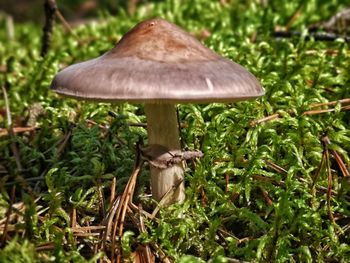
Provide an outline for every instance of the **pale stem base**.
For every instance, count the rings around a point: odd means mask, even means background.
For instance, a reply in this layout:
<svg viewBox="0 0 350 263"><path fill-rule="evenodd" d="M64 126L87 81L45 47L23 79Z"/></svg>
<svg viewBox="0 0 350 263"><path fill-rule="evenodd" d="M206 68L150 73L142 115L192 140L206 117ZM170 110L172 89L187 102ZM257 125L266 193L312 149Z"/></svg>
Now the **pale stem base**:
<svg viewBox="0 0 350 263"><path fill-rule="evenodd" d="M159 144L165 146L170 150L180 150L180 146L179 133L175 105L171 104L145 104L145 111L147 120L148 140L148 144ZM182 163L176 164L171 167L164 169L159 169L151 166L151 180L152 196L156 201L160 201L165 194L176 185L181 180L183 180L184 174L184 169ZM185 198L185 191L184 182L182 182L165 204L166 205L183 202Z"/></svg>

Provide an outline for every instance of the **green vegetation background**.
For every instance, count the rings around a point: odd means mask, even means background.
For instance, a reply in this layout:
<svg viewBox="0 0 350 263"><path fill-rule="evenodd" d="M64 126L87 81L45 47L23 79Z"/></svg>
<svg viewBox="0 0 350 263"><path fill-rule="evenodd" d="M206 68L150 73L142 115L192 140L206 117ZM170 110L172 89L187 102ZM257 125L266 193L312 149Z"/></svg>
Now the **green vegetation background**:
<svg viewBox="0 0 350 263"><path fill-rule="evenodd" d="M10 239L0 249L0 262L77 262L94 261L100 254L93 256L88 251L88 242L77 241L70 229L70 212L73 206L78 212L78 223L83 226L95 224L100 221L98 184L103 185L107 196L112 177L117 177L119 194L129 177L134 163L134 145L140 136L147 139L144 128L128 126L129 122L146 122L142 105L122 104L99 104L60 98L48 89L50 82L59 69L76 62L93 58L109 50L124 33L139 21L152 17L166 18L198 36L206 46L246 67L260 80L266 92L264 97L255 101L231 104L179 105L180 120L186 124L181 134L186 147L203 150L204 157L186 170L187 199L185 203L163 210L158 224L147 220L147 233L141 234L132 230L125 232L123 243L124 255L131 254L136 244L155 243L177 262L225 262L225 257L249 261L290 262L350 262L349 234L350 214L349 202L350 198L349 181L341 171L333 153L318 172L324 150L321 140L326 136L330 139L329 152L336 151L349 170L350 132L350 114L338 103L333 106L334 112L311 115L302 113L312 109L312 104L339 100L350 97L350 54L348 44L343 40L324 42L299 39L276 39L272 35L275 26L285 26L299 9L299 14L293 22L291 29L305 32L306 26L326 19L350 3L341 0L273 1L214 1L200 0L186 1L167 0L151 2L141 2L132 16L117 7L111 13L101 7L98 21L75 26L73 34L66 32L59 22L55 26L50 51L44 59L40 57L42 24L28 22L16 23L14 38L9 40L6 30L6 19L0 17L0 85L7 88L12 116L16 126L37 125L40 129L31 134L18 134L15 138L20 154L24 180L35 191L36 197L18 184L15 203L25 202L25 209L18 211L19 217L14 231L9 232ZM0 151L1 178L0 185L0 220L6 218L10 197L10 190L19 172L10 147L11 139L6 136L0 136ZM145 168L138 182L138 194L149 193L148 172ZM333 174L333 194L327 203L328 169ZM6 127L5 103L0 99L0 126ZM39 252L34 248L49 242L54 243L54 249ZM255 125L251 122L278 113L278 118ZM109 127L103 135L98 125L87 125L87 119ZM69 134L71 138L61 151L62 142ZM271 164L276 164L284 170L271 169ZM117 117L109 116L108 111L116 112ZM39 114L33 116L33 109L39 109ZM315 188L311 185L317 174ZM332 223L330 211L335 219Z"/></svg>

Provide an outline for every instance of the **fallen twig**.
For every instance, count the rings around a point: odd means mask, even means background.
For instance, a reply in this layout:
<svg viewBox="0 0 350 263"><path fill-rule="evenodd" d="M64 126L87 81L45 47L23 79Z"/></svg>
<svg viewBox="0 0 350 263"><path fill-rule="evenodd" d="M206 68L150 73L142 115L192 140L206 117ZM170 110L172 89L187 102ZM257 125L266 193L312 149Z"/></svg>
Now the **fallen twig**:
<svg viewBox="0 0 350 263"><path fill-rule="evenodd" d="M313 38L314 40L319 41L334 41L337 39L343 39L348 43L350 43L350 37L340 35L332 33L326 33L310 32L306 35L302 35L302 33L301 32L293 31L274 31L273 33L273 37L282 38L303 37L305 40L309 40Z"/></svg>
<svg viewBox="0 0 350 263"><path fill-rule="evenodd" d="M151 144L140 148L142 154L142 158L146 160L151 166L161 169L165 169L172 166L172 165L180 163L187 160L192 159L199 158L203 156L202 152L198 150L194 151L171 150L164 146L157 144Z"/></svg>
<svg viewBox="0 0 350 263"><path fill-rule="evenodd" d="M274 113L276 114L269 115L260 119L250 121L249 125L251 126L249 127L254 127L260 124L268 122L277 119L281 117L279 113ZM315 108L325 106L335 105L339 103L342 105L345 104L350 103L350 98L345 98L347 99L342 99L337 101L333 101L324 103L318 103L312 104L311 103L310 108ZM325 109L311 110L303 112L302 115L313 115L336 111L336 109L335 108L331 108L329 109ZM340 111L349 111L350 109L350 105L345 105L340 108Z"/></svg>
<svg viewBox="0 0 350 263"><path fill-rule="evenodd" d="M118 228L118 236L119 240L122 237L124 224L125 216L126 211L129 205L132 201L132 196L134 192L137 177L141 169L143 164L143 160L141 158L141 154L139 148L139 143L136 147L137 149L137 153L134 170L126 186L119 203L116 212L112 234L112 241L111 262L120 262L121 258L121 253L118 253L115 260L116 246L116 242L117 230Z"/></svg>
<svg viewBox="0 0 350 263"><path fill-rule="evenodd" d="M66 30L71 33L73 32L72 29L59 10L57 4L55 0L45 0L44 4L45 16L45 24L43 28L42 47L41 52L41 56L44 57L47 53L49 49L51 40L51 37L53 29L55 18L56 15L60 21L63 25Z"/></svg>
<svg viewBox="0 0 350 263"><path fill-rule="evenodd" d="M44 4L45 16L45 23L43 29L42 45L41 52L41 56L44 57L47 53L48 52L51 40L52 30L53 32L54 20L56 11L58 8L55 0L45 0Z"/></svg>
<svg viewBox="0 0 350 263"><path fill-rule="evenodd" d="M13 129L13 133L15 134L34 131L40 128L38 127L14 127ZM6 136L10 134L9 130L4 128L0 128L0 137L2 136Z"/></svg>
<svg viewBox="0 0 350 263"><path fill-rule="evenodd" d="M328 215L330 219L334 224L335 222L335 220L332 212L331 205L331 199L332 181L332 174L329 159L329 155L328 146L330 143L329 137L325 136L322 139L324 150L325 163L327 172L328 183L327 196L327 205Z"/></svg>
<svg viewBox="0 0 350 263"><path fill-rule="evenodd" d="M335 101L328 102L322 103L315 103L310 105L310 108L320 107L324 106L335 105L339 103L341 104L345 104L350 103L350 98L347 98L343 99Z"/></svg>
<svg viewBox="0 0 350 263"><path fill-rule="evenodd" d="M59 9L58 8L55 10L55 14L58 18L66 30L67 31L72 34L73 34L73 31L71 27L67 21L63 16Z"/></svg>
<svg viewBox="0 0 350 263"><path fill-rule="evenodd" d="M275 119L279 118L279 114L277 112L276 114L270 115L260 119L256 120L254 120L249 123L251 127L254 127L261 123L267 122Z"/></svg>
<svg viewBox="0 0 350 263"><path fill-rule="evenodd" d="M337 110L333 108L330 109L318 110L314 110L306 111L302 114L305 115L313 115L325 113L329 112L333 112ZM350 105L346 106L344 106L339 109L342 111L346 111L350 110Z"/></svg>

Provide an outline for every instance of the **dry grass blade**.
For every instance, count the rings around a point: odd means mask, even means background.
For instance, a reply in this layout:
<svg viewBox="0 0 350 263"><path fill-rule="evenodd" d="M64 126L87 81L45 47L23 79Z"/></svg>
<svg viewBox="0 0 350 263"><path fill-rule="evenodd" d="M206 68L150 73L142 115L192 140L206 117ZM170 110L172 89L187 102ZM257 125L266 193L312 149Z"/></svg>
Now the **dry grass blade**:
<svg viewBox="0 0 350 263"><path fill-rule="evenodd" d="M262 118L261 119L253 120L249 122L250 127L256 127L257 125L277 119L281 117L280 114L276 113ZM318 103L312 104L311 103L310 108L315 108L325 106L335 105L339 103L342 105L345 104L350 103L350 98L345 98L347 99L342 99L337 101L333 101L325 103ZM334 107L329 109L322 109L305 111L302 115L313 115L325 113L329 112L333 112L335 111ZM339 109L342 111L346 111L350 110L350 105L345 105L347 106L343 106Z"/></svg>
<svg viewBox="0 0 350 263"><path fill-rule="evenodd" d="M350 176L350 173L348 169L343 161L341 157L337 151L333 150L332 153L341 171L343 176L346 177Z"/></svg>
<svg viewBox="0 0 350 263"><path fill-rule="evenodd" d="M267 164L269 168L277 172L282 174L286 174L288 173L287 170L268 160L266 160L266 164Z"/></svg>
<svg viewBox="0 0 350 263"><path fill-rule="evenodd" d="M15 199L15 194L16 188L17 187L13 186L11 192L10 201L8 209L6 213L6 220L4 226L3 233L0 245L0 247L4 247L6 243L8 228L8 227L10 220L10 216L12 211L12 207Z"/></svg>
<svg viewBox="0 0 350 263"><path fill-rule="evenodd" d="M67 31L75 37L76 37L76 36L73 31L71 26L70 25L64 17L58 8L55 10L55 14L58 18L66 30Z"/></svg>
<svg viewBox="0 0 350 263"><path fill-rule="evenodd" d="M4 237L3 234L5 231L6 229L7 234L11 232L16 231L16 233L20 233L23 232L23 229L19 229L17 225L16 227L16 224L6 224L8 225L3 224L5 225L0 225L0 233L2 238ZM1 244L0 246L1 248Z"/></svg>
<svg viewBox="0 0 350 263"><path fill-rule="evenodd" d="M228 191L228 187L230 178L230 174L229 173L225 173L225 193L229 192Z"/></svg>
<svg viewBox="0 0 350 263"><path fill-rule="evenodd" d="M2 239L5 235L6 237L6 231L8 235L11 232L21 233L25 232L25 227L24 229L25 224L24 219L26 208L26 207L23 201L15 203L14 202L15 199L14 192L11 192L10 199L6 200L8 204L12 206L8 208L4 218L0 219L0 236ZM38 215L40 219L40 215L48 210L48 208L43 208L40 206L36 206L37 215ZM33 202L37 203L38 202L40 198L38 198ZM16 191L15 190L13 185L12 191Z"/></svg>
<svg viewBox="0 0 350 263"><path fill-rule="evenodd" d="M157 244L153 243L150 244L155 251L159 254L160 262L165 263L171 263L173 262L165 253Z"/></svg>
<svg viewBox="0 0 350 263"><path fill-rule="evenodd" d="M110 200L109 200L111 205L112 205L114 200L115 200L116 190L117 182L116 177L113 177L110 189L111 194L110 195Z"/></svg>
<svg viewBox="0 0 350 263"><path fill-rule="evenodd" d="M302 9L303 6L300 6L294 13L285 26L286 31L288 31L290 27L294 24L296 20L300 17Z"/></svg>
<svg viewBox="0 0 350 263"><path fill-rule="evenodd" d="M251 127L254 127L258 125L259 124L263 123L276 119L280 117L278 113L274 114L273 114L260 119L251 121L249 124Z"/></svg>
<svg viewBox="0 0 350 263"><path fill-rule="evenodd" d="M102 236L102 232L100 236L101 241L101 245L98 249L98 247L96 247L95 251L97 254L97 250L102 251L106 248L106 244L108 239L109 239L112 228L113 219L117 210L119 206L120 200L122 198L118 197L114 200L114 201L111 207L103 221L102 224L103 225L105 226L105 230L103 232L103 238Z"/></svg>
<svg viewBox="0 0 350 263"><path fill-rule="evenodd" d="M326 156L325 151L325 149L323 152L321 161L313 177L313 179L311 187L312 191L314 191L315 185L319 177L321 171L324 165Z"/></svg>
<svg viewBox="0 0 350 263"><path fill-rule="evenodd" d="M106 213L105 208L105 199L103 194L103 190L101 185L101 181L99 178L97 181L97 187L99 203L99 208L100 216L101 214L102 218L104 218Z"/></svg>
<svg viewBox="0 0 350 263"><path fill-rule="evenodd" d="M204 187L201 187L200 192L201 199L201 203L202 207L206 207L208 202L208 199L205 193Z"/></svg>
<svg viewBox="0 0 350 263"><path fill-rule="evenodd" d="M273 202L267 191L261 186L257 187L260 189L263 195L265 201L268 206L272 206L273 204Z"/></svg>
<svg viewBox="0 0 350 263"><path fill-rule="evenodd" d="M7 65L1 65L0 63L0 73L6 73L7 71Z"/></svg>
<svg viewBox="0 0 350 263"><path fill-rule="evenodd" d="M313 115L325 113L337 111L336 110L335 108L331 108L331 109L318 110L314 110L306 111L302 114L304 115ZM339 109L342 111L346 111L350 110L350 105L346 106L344 106Z"/></svg>
<svg viewBox="0 0 350 263"><path fill-rule="evenodd" d="M22 216L25 209L24 203L22 202L18 202L20 203L13 204L11 209L12 211L12 213L10 215L10 221L12 221L16 219L17 217ZM0 226L5 224L7 217L6 217L2 219L0 221ZM11 201L12 200L8 200L9 204Z"/></svg>
<svg viewBox="0 0 350 263"><path fill-rule="evenodd" d="M118 233L118 237L121 238L123 230L125 215L129 202L132 202L132 195L133 195L137 177L142 167L143 163L139 149L138 145L136 146L137 152L136 161L134 170L126 186L119 203L116 211L116 215L114 221L115 223L113 227L112 238L112 250L111 259L113 263L115 261L116 243L116 237L118 228L119 229ZM120 262L120 258L121 256L119 252L117 255L116 262Z"/></svg>
<svg viewBox="0 0 350 263"><path fill-rule="evenodd" d="M107 131L108 129L108 127L104 125L99 124L92 120L87 119L86 122L87 125L89 125L89 127L93 125L98 125L98 127L104 131Z"/></svg>
<svg viewBox="0 0 350 263"><path fill-rule="evenodd" d="M137 176L139 173L142 165L142 161L139 166L135 169L133 175L132 175L130 184L126 193L126 197L124 202L123 203L123 207L121 212L121 216L120 218L116 218L116 222L119 221L119 237L121 237L123 232L123 228L124 224L126 211L130 202L132 202L132 198L134 191L136 183Z"/></svg>
<svg viewBox="0 0 350 263"><path fill-rule="evenodd" d="M183 181L183 179L182 179L180 180L179 180L166 192L160 201L157 207L156 207L152 213L151 217L155 218L161 207L169 201L174 193L176 191Z"/></svg>
<svg viewBox="0 0 350 263"><path fill-rule="evenodd" d="M140 210L139 207L132 203L129 204L130 209L134 211L134 213L140 213L144 216L151 220L155 221L155 222L159 223L159 220L151 215L151 214L144 210Z"/></svg>
<svg viewBox="0 0 350 263"><path fill-rule="evenodd" d="M97 231L104 230L107 228L104 226L88 226L84 227L72 227L72 231L78 233L80 233L88 231Z"/></svg>
<svg viewBox="0 0 350 263"><path fill-rule="evenodd" d="M14 129L13 131L13 126L11 114L9 102L6 87L4 86L2 86L2 90L4 98L6 111L6 115L7 123L8 133L11 139L11 143L10 146L16 161L17 168L20 173L22 170L22 165L20 159L19 151L16 144L14 140L15 136Z"/></svg>
<svg viewBox="0 0 350 263"><path fill-rule="evenodd" d="M331 201L332 193L331 195L332 185L332 174L330 165L329 156L328 146L330 143L329 137L325 136L322 139L323 146L324 148L325 158L325 162L327 173L328 182L327 197L327 205L328 215L330 219L334 224L335 222L335 220L332 211L331 205Z"/></svg>
<svg viewBox="0 0 350 263"><path fill-rule="evenodd" d="M273 183L274 185L281 186L285 186L285 182L283 180L275 181L277 180L271 177L267 177L260 175L255 175L252 177L256 180L259 180ZM285 175L287 174L287 170L275 164L270 161L265 161L268 165L268 167L274 171L279 173ZM322 186L318 186L314 185L316 181L315 176L320 172L316 172L313 181L311 188L313 187L317 190L324 193L327 193L328 189L328 188ZM302 183L306 184L310 184L309 183L306 179L301 177L297 177L296 179ZM337 191L331 189L331 193L333 197L334 196L338 195ZM345 197L346 199L350 201L350 197ZM323 164L321 164L321 169L323 166Z"/></svg>
<svg viewBox="0 0 350 263"><path fill-rule="evenodd" d="M142 212L143 210L141 205L139 205L139 209L140 213L139 214L140 230L142 233L146 232L146 229L144 223L143 216ZM148 245L145 245L145 251L146 259L146 263L150 263L154 262L154 256L152 261L151 259L151 251Z"/></svg>
<svg viewBox="0 0 350 263"><path fill-rule="evenodd" d="M107 228L104 226L87 226L85 227L73 227L72 230L74 234L75 237L100 237L101 233L101 231L105 230Z"/></svg>
<svg viewBox="0 0 350 263"><path fill-rule="evenodd" d="M350 98L344 98L346 99L342 99L340 100L334 101L323 103L319 103L311 104L310 107L313 108L320 107L324 106L335 105L339 103L341 104L345 104L350 103Z"/></svg>
<svg viewBox="0 0 350 263"><path fill-rule="evenodd" d="M36 249L37 252L44 251L49 251L54 250L55 246L55 243L53 242L47 242L49 243L45 243L37 246Z"/></svg>
<svg viewBox="0 0 350 263"><path fill-rule="evenodd" d="M74 207L72 208L71 217L71 227L74 228L77 226L77 221L76 208Z"/></svg>
<svg viewBox="0 0 350 263"><path fill-rule="evenodd" d="M13 133L16 134L21 133L34 131L40 128L36 127L14 127L13 129ZM9 130L7 129L1 129L0 127L0 136L6 136L10 134Z"/></svg>

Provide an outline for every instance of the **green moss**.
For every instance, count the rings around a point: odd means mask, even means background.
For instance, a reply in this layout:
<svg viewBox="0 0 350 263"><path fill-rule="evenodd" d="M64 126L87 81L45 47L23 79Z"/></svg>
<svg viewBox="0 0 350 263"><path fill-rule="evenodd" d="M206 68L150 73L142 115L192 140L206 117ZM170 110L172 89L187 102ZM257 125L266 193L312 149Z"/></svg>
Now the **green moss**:
<svg viewBox="0 0 350 263"><path fill-rule="evenodd" d="M145 122L142 105L92 103L60 98L49 90L50 82L59 69L70 64L95 57L107 51L133 24L150 17L164 17L199 36L204 29L210 33L203 41L205 45L248 68L263 84L266 95L258 100L233 104L179 105L180 120L187 125L181 132L185 146L202 150L205 156L186 171L187 201L182 205L176 205L161 212L159 223L145 220L147 231L141 234L131 226L123 243L123 251L130 257L138 244L155 244L171 258L180 262L225 262L226 257L249 261L299 262L328 261L348 262L350 258L350 241L347 227L349 223L349 183L343 175L332 151L336 151L349 171L350 133L350 114L338 104L329 106L334 112L310 115L304 113L313 109L312 104L339 100L350 97L350 54L348 45L344 41L324 42L299 38L277 39L271 36L275 26L284 26L299 9L299 14L290 29L302 31L310 24L327 19L346 5L346 1L268 1L268 6L261 6L259 1L211 1L202 0L184 1L167 0L140 3L135 15L130 17L121 9L115 17L103 10L99 22L74 27L74 35L68 33L58 24L55 28L49 53L44 59L40 57L41 27L30 24L15 24L15 39L9 40L4 32L0 32L0 66L8 70L0 74L0 85L8 88L12 116L18 126L26 126L33 104L40 104L44 111L34 120L40 128L33 135L19 134L16 138L24 171L23 176L41 198L35 202L36 196L24 195L17 189L15 203L25 201L25 209L18 212L25 219L11 222L21 231L25 230L26 240L12 238L0 252L0 257L15 262L34 262L39 257L35 250L39 243L53 242L56 249L41 253L40 258L65 261L83 262L87 259L93 260L103 255L91 256L92 240L75 238L70 227L72 208L76 209L80 226L97 225L102 221L99 186L103 188L107 200L112 177L117 177L117 193L121 193L132 171L135 155L134 145L140 137L147 139L144 128L128 126L129 122ZM4 219L7 210L10 188L18 172L8 137L0 137L0 164L6 171L0 182L1 198L0 219ZM326 203L327 174L324 166L320 171L313 191L312 184L322 159L323 147L321 140L325 135L330 139L330 166L332 170L334 195L330 199L330 208L336 220L332 223ZM148 172L145 168L139 177L137 194L149 194ZM254 125L255 121L278 113L278 118ZM87 125L87 120L106 126L107 131L95 125ZM5 115L0 114L0 126L5 127ZM284 170L278 171L270 164L276 164ZM4 102L0 99L0 109L4 109ZM108 111L113 111L117 117L112 117ZM15 236L10 230L9 237Z"/></svg>

